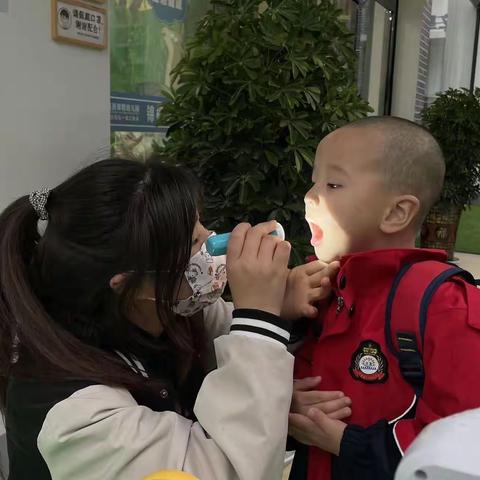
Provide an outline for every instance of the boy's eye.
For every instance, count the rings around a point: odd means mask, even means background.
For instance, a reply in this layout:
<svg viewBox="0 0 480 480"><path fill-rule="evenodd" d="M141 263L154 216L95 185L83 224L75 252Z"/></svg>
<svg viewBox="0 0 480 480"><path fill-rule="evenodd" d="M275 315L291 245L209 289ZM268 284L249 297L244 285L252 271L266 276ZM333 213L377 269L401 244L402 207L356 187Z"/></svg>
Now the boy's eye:
<svg viewBox="0 0 480 480"><path fill-rule="evenodd" d="M341 188L341 185L339 184L331 183L327 183L327 187L330 189L336 189Z"/></svg>

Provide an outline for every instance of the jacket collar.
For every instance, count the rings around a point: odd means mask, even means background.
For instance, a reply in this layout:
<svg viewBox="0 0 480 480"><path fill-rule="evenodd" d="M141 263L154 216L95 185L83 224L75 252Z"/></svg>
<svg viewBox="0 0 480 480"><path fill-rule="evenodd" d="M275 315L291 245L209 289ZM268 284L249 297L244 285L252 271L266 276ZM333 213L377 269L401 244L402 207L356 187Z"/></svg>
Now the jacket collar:
<svg viewBox="0 0 480 480"><path fill-rule="evenodd" d="M420 261L431 260L445 262L447 259L446 253L440 250L422 249L387 249L383 250L375 250L347 255L341 259L341 265L339 273L336 279L333 283L333 287L337 294L343 296L347 304L353 303L353 297L368 295L373 295L379 293L379 289L392 282L395 276L404 265Z"/></svg>

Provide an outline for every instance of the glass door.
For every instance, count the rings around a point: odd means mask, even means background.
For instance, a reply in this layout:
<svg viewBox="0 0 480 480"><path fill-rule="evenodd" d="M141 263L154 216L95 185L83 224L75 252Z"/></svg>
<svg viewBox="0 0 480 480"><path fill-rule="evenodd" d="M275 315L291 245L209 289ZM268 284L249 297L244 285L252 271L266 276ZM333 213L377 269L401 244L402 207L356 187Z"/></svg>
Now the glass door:
<svg viewBox="0 0 480 480"><path fill-rule="evenodd" d="M358 57L357 76L357 82L361 96L370 103L376 115L390 114L392 91L397 8L398 0L337 0L337 5L342 9L346 23L355 36L355 49Z"/></svg>

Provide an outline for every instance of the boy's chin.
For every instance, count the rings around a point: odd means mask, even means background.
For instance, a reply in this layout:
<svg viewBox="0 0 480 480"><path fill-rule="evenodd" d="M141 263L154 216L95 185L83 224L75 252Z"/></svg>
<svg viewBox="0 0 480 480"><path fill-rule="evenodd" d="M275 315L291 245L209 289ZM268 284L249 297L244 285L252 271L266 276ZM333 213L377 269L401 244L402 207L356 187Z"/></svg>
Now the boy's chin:
<svg viewBox="0 0 480 480"><path fill-rule="evenodd" d="M330 263L334 261L339 260L344 254L340 252L337 250L330 250L320 247L316 247L314 248L317 259L325 263Z"/></svg>

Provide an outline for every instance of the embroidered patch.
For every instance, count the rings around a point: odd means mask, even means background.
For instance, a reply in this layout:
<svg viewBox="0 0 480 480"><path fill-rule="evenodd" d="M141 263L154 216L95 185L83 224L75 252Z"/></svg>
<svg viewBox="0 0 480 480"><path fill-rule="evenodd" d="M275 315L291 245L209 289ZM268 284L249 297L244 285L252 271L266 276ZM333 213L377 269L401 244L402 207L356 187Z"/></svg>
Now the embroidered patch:
<svg viewBox="0 0 480 480"><path fill-rule="evenodd" d="M379 344L371 340L366 340L360 344L359 348L354 352L349 370L354 379L367 383L384 383L388 377L388 361L382 352Z"/></svg>

